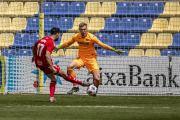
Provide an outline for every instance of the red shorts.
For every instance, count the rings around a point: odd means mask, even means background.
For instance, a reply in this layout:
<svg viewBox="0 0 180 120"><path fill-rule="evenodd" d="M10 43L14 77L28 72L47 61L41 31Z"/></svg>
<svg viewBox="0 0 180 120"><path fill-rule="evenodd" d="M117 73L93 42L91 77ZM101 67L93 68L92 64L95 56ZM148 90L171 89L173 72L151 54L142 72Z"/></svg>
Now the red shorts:
<svg viewBox="0 0 180 120"><path fill-rule="evenodd" d="M52 68L51 70L50 66L48 67L40 66L36 66L43 71L45 75L46 74L47 75L53 73ZM57 71L58 72L53 74L56 75L60 72L60 67L59 66L54 64L55 63L52 63L54 67Z"/></svg>

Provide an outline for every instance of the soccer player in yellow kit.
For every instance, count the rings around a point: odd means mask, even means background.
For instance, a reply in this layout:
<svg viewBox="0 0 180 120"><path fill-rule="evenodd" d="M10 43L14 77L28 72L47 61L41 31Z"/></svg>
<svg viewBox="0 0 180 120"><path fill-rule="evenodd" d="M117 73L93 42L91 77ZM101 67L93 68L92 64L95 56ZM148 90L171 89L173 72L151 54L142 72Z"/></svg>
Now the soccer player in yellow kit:
<svg viewBox="0 0 180 120"><path fill-rule="evenodd" d="M79 50L78 57L76 58L68 64L67 69L69 75L75 78L76 78L76 73L75 75L74 69L79 69L84 66L86 66L86 67L90 73L92 73L94 77L94 83L97 88L98 88L99 85L101 80L100 77L99 67L98 66L96 57L97 55L96 51L94 47L94 45L95 43L99 45L101 48L114 51L115 52L118 54L122 54L125 52L123 51L118 49L112 48L112 47L102 43L99 39L92 34L87 32L87 24L83 22L79 24L79 29L80 33L76 34L72 37L72 39L67 42L66 42L61 45L55 46L57 47L53 50L56 52L60 49L62 49L68 47L74 43L75 42L77 42L79 45ZM73 86L72 90L69 91L68 94L73 94L73 92L75 92L79 91L79 88L75 82L75 84L73 83L74 88Z"/></svg>

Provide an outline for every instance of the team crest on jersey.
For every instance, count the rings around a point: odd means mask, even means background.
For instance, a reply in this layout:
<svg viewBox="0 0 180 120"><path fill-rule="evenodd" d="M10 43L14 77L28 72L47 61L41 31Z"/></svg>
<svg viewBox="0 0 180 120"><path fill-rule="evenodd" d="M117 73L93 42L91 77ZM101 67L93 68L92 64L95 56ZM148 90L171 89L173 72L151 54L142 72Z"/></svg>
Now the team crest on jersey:
<svg viewBox="0 0 180 120"><path fill-rule="evenodd" d="M89 42L89 39L86 39L86 42Z"/></svg>

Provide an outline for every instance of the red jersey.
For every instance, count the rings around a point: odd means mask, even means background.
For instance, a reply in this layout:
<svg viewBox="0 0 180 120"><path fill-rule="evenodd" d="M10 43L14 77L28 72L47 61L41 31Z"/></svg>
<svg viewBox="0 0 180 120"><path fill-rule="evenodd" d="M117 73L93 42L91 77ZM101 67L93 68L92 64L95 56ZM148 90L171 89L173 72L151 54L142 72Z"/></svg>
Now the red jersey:
<svg viewBox="0 0 180 120"><path fill-rule="evenodd" d="M36 51L35 57L35 61L36 67L42 66L47 67L49 67L48 61L47 63L45 56L47 50L48 51L51 53L52 53L55 47L55 44L52 38L48 36L45 37L36 42L34 45L37 46Z"/></svg>

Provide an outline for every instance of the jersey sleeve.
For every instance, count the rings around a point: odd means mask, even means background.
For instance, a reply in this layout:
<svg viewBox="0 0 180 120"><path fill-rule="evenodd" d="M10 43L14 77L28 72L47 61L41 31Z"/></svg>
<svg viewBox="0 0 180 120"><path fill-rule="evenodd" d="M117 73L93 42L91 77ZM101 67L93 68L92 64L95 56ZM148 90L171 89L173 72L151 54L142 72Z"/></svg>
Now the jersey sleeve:
<svg viewBox="0 0 180 120"><path fill-rule="evenodd" d="M62 44L62 48L64 48L68 47L74 43L75 41L75 36L73 36L72 39Z"/></svg>
<svg viewBox="0 0 180 120"><path fill-rule="evenodd" d="M47 47L46 51L50 51L48 52L52 53L55 47L54 43L52 42L50 42L47 46Z"/></svg>

